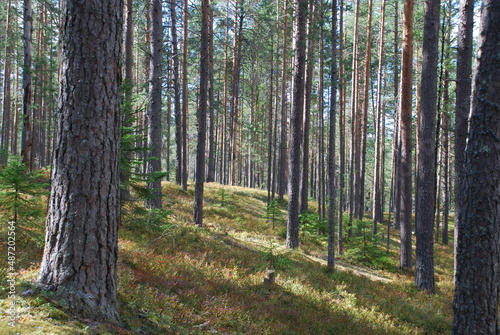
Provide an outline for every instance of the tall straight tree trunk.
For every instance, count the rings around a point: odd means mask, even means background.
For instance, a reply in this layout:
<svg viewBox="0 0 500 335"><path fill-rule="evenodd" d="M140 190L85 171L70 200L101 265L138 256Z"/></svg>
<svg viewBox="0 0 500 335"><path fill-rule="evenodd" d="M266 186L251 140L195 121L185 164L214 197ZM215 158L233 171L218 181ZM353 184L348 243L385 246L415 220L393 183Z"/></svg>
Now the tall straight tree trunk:
<svg viewBox="0 0 500 335"><path fill-rule="evenodd" d="M416 253L415 280L417 287L430 293L434 293L434 267L433 244L433 233L436 198L436 160L435 149L437 94L437 76L439 33L440 0L428 0L425 2L423 56L421 87L421 118L418 130L420 144L418 148L417 189L415 230L416 234Z"/></svg>
<svg viewBox="0 0 500 335"><path fill-rule="evenodd" d="M189 153L188 142L188 93L187 89L188 83L187 62L188 54L188 18L189 14L188 9L188 0L184 0L183 21L183 48L182 71L182 114L181 129L182 127L181 136L182 145L181 176L181 186L183 191L187 191L188 169L188 157Z"/></svg>
<svg viewBox="0 0 500 335"><path fill-rule="evenodd" d="M149 104L147 112L148 126L148 155L146 165L146 170L148 174L148 189L150 193L145 203L147 208L162 208L161 178L157 175L161 172L162 130L161 116L162 102L162 84L161 80L162 74L162 60L163 38L162 13L162 4L161 0L152 0L150 12L151 18L151 43L150 47L151 55L150 73L149 94Z"/></svg>
<svg viewBox="0 0 500 335"><path fill-rule="evenodd" d="M198 135L196 157L196 168L195 189L193 213L193 223L202 227L203 219L203 200L205 172L205 156L206 134L206 119L208 100L208 87L210 76L209 72L210 62L210 49L209 16L210 9L209 4L209 0L202 0L202 18L201 39L200 54L201 58L200 63L200 94L199 107L197 115L198 123Z"/></svg>
<svg viewBox="0 0 500 335"><path fill-rule="evenodd" d="M99 1L78 2L63 0L61 4L62 23L61 42L61 71L57 136L52 169L52 188L46 225L46 243L38 282L41 287L54 293L54 298L63 301L64 305L83 318L117 321L117 282L118 230L120 219L119 195L120 127L120 97L122 21L123 4L121 0L109 0L106 6L101 6ZM97 5L101 9L96 12Z"/></svg>
<svg viewBox="0 0 500 335"><path fill-rule="evenodd" d="M23 36L24 48L23 75L23 120L22 143L22 156L28 170L32 170L33 156L33 139L34 141L33 130L32 89L32 46L32 39L33 23L32 0L24 0L23 20L24 32Z"/></svg>
<svg viewBox="0 0 500 335"><path fill-rule="evenodd" d="M238 133L239 119L239 102L240 84L241 46L243 27L243 0L241 4L237 0L235 6L234 32L233 49L232 80L231 85L231 112L230 135L230 149L229 184L234 185L236 184L237 172Z"/></svg>
<svg viewBox="0 0 500 335"><path fill-rule="evenodd" d="M272 53L271 56L270 84L269 95L268 118L268 123L267 127L268 135L268 141L267 164L267 204L269 205L271 201L272 185L272 177L273 171L272 167L273 149L273 115L274 107L273 109L274 87L274 66L275 68L274 59L274 53ZM271 49L274 49L274 35L271 38ZM253 84L252 86L252 93L253 91ZM253 104L253 98L252 101ZM250 142L253 143L253 141Z"/></svg>
<svg viewBox="0 0 500 335"><path fill-rule="evenodd" d="M344 5L343 0L340 0L339 20L340 18L339 27L339 51L340 89L339 128L339 179L338 186L339 184L338 201L338 213L337 226L338 254L343 255L343 216L345 205L345 194L344 190L345 186L345 117L346 95L344 64L344 53L343 12Z"/></svg>
<svg viewBox="0 0 500 335"><path fill-rule="evenodd" d="M462 181L464 177L464 155L465 153L468 124L468 116L470 111L471 97L471 85L473 38L474 6L474 0L461 0L459 9L460 17L458 27L457 41L456 88L455 117L455 143L454 147L455 159L455 219L454 241L455 250L454 255L457 256L456 243L459 226L458 223L458 218L461 214L460 202L458 201L462 187ZM455 256L455 267L454 272L456 272L456 267L457 261Z"/></svg>
<svg viewBox="0 0 500 335"><path fill-rule="evenodd" d="M401 186L401 212L402 216L401 231L401 242L400 267L410 269L412 266L412 198L412 75L413 53L413 16L414 0L405 0L404 5L403 30L402 69L401 74L400 101L399 112L400 116L399 121L401 141L401 160L400 164Z"/></svg>
<svg viewBox="0 0 500 335"><path fill-rule="evenodd" d="M330 124L329 135L328 158L328 194L329 198L328 223L328 230L329 234L328 241L328 248L327 265L329 269L333 271L335 266L335 260L334 262L335 252L335 198L336 194L335 189L335 137L336 133L335 124L336 126L335 120L337 104L337 77L338 79L337 67L337 4L336 0L332 0L332 44L331 83L330 106L330 113L329 118Z"/></svg>
<svg viewBox="0 0 500 335"><path fill-rule="evenodd" d="M181 106L180 78L179 73L180 69L179 62L178 37L177 30L177 16L176 12L177 0L170 0L171 28L172 58L173 65L172 68L173 80L174 102L175 127L176 157L176 184L182 185L182 178L183 174L182 170L183 166L182 161L183 163L183 135L182 120L183 116Z"/></svg>
<svg viewBox="0 0 500 335"><path fill-rule="evenodd" d="M353 57L351 95L351 130L350 153L349 191L349 225L352 225L352 220L355 215L357 215L358 204L356 201L359 197L359 160L359 146L360 116L358 112L359 94L358 48L359 30L360 0L356 0L354 31L353 44ZM353 233L351 227L349 227L349 234Z"/></svg>
<svg viewBox="0 0 500 335"><path fill-rule="evenodd" d="M360 126L360 150L359 154L360 158L359 183L359 193L357 201L359 204L358 209L359 207L357 218L361 220L363 219L365 208L365 183L366 161L367 131L369 98L369 88L371 84L371 62L372 32L372 22L373 0L369 0L368 5L368 18L366 44L364 64L364 84L362 117Z"/></svg>
<svg viewBox="0 0 500 335"><path fill-rule="evenodd" d="M456 265L453 334L499 334L498 315L500 268L499 261L500 255L500 96L497 91L500 86L500 64L497 59L500 52L500 7L496 0L483 0L482 5L478 47L473 82L472 102L463 168L463 179L460 184L459 197L459 208Z"/></svg>
<svg viewBox="0 0 500 335"><path fill-rule="evenodd" d="M286 78L287 70L288 25L288 0L284 0L284 21L283 34L282 57L281 89L281 105L280 128L279 164L278 173L278 200L283 201L286 190L286 185L287 158L286 154L287 150L287 141L288 137L287 130L287 98L286 100L287 82Z"/></svg>
<svg viewBox="0 0 500 335"><path fill-rule="evenodd" d="M216 156L216 142L217 144L215 133L215 110L214 85L213 42L213 10L209 5L208 24L209 34L208 41L208 58L209 66L208 75L209 75L208 80L209 81L208 86L208 95L209 121L210 119L209 128L208 157L208 165L206 182L215 182Z"/></svg>
<svg viewBox="0 0 500 335"><path fill-rule="evenodd" d="M319 53L319 67L318 90L318 165L318 188L317 193L318 197L318 219L323 221L326 216L326 202L325 155L325 133L324 110L324 100L323 96L324 88L324 56L322 52ZM319 46L319 50L324 50L324 32L323 25L324 23L323 8L327 7L321 2L320 14L321 16L319 21L321 25L320 29ZM332 6L336 11L336 4Z"/></svg>
<svg viewBox="0 0 500 335"><path fill-rule="evenodd" d="M12 5L11 0L9 0L7 6L6 29L4 69L3 74L4 74L3 89L3 101L2 120L0 154L0 164L6 164L8 159L10 138L11 110L11 67L12 49L10 40L12 15Z"/></svg>
<svg viewBox="0 0 500 335"><path fill-rule="evenodd" d="M382 0L380 13L381 19L379 28L378 51L377 89L377 98L375 117L375 147L373 192L372 219L373 225L372 232L374 236L378 233L377 224L383 222L382 191L383 191L382 184L383 171L382 169L384 156L382 150L382 126L381 122L382 116L382 95L384 56L383 54L385 21L385 9L386 1Z"/></svg>
<svg viewBox="0 0 500 335"><path fill-rule="evenodd" d="M132 112L133 73L133 46L134 42L133 11L133 0L127 0L126 5L125 44L125 67L124 90L124 97L122 119L123 128L130 129L132 126L132 121L133 117ZM123 161L120 172L121 192L120 196L122 200L129 200L130 198L129 182L131 175L131 166L130 164L133 158L132 155L132 143L128 142L124 143L122 140L122 151Z"/></svg>
<svg viewBox="0 0 500 335"><path fill-rule="evenodd" d="M316 32L314 27L316 23L316 9L317 7L314 1L309 4L309 10L306 37L307 35L306 58L306 71L305 84L304 101L302 147L302 167L301 171L300 198L300 213L304 213L308 210L309 186L308 180L309 176L309 166L310 162L309 155L309 137L310 129L311 109L312 91L314 66L315 34Z"/></svg>
<svg viewBox="0 0 500 335"><path fill-rule="evenodd" d="M294 51L292 100L290 124L290 142L288 168L289 172L288 179L288 194L289 194L287 227L286 246L291 249L299 247L299 213L301 154L302 129L304 102L304 77L306 56L305 53L306 41L307 1L294 0L294 32L293 47Z"/></svg>

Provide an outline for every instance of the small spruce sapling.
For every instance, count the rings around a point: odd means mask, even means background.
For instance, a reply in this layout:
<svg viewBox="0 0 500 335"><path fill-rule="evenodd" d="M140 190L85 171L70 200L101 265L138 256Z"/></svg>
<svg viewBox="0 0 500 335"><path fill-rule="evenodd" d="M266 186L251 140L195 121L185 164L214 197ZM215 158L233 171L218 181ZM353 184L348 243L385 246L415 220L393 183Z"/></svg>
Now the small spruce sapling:
<svg viewBox="0 0 500 335"><path fill-rule="evenodd" d="M48 183L43 183L43 173L39 171L28 172L26 166L18 155L10 158L7 165L0 169L0 191L1 207L9 212L10 217L13 221L17 222L20 217L25 218L41 216L42 210L37 209L35 205L36 197L45 194L49 194L46 190L48 187Z"/></svg>

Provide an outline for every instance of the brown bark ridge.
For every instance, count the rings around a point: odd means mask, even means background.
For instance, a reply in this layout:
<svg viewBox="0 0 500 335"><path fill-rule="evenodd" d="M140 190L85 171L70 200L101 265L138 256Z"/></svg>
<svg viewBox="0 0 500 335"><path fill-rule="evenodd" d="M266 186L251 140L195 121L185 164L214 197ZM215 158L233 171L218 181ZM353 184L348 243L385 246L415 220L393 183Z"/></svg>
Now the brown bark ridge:
<svg viewBox="0 0 500 335"><path fill-rule="evenodd" d="M52 190L49 202L49 210L46 222L46 243L39 278L39 286L55 293L56 297L64 301L68 308L86 318L118 320L116 296L117 231L120 219L119 192L120 126L120 61L122 30L122 0L109 0L104 7L100 1L77 2L65 0L61 3L62 21L61 41L62 47L57 139L55 145L52 174Z"/></svg>
<svg viewBox="0 0 500 335"><path fill-rule="evenodd" d="M289 196L286 246L291 249L299 247L299 210L300 188L301 150L304 101L305 51L305 28L307 20L307 1L294 0L294 9L295 13L294 18L294 30L293 47L294 51L292 93L292 99L290 124L290 142L288 162L288 168L289 172L288 179L288 192Z"/></svg>
<svg viewBox="0 0 500 335"><path fill-rule="evenodd" d="M464 164L464 178L459 191L459 205L462 210L459 214L458 223L455 288L453 334L498 334L498 317L500 236L500 97L500 64L497 59L500 52L500 2L493 0L484 0L481 15L480 31L476 64L473 80L473 89L468 133Z"/></svg>
<svg viewBox="0 0 500 335"><path fill-rule="evenodd" d="M415 230L416 234L416 247L415 282L418 288L430 293L434 292L434 271L433 238L434 218L436 203L436 172L436 141L437 77L439 30L440 0L427 0L425 4L424 25L423 58L421 84L421 116L418 131L420 144L418 150L416 216Z"/></svg>

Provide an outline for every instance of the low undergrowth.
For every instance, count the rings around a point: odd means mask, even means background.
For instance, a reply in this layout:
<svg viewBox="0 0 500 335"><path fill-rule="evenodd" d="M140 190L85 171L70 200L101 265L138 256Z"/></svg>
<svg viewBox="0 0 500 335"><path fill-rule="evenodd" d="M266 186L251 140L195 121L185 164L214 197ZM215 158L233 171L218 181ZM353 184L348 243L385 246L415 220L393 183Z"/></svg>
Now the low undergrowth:
<svg viewBox="0 0 500 335"><path fill-rule="evenodd" d="M120 250L118 292L122 322L118 324L97 323L80 319L34 288L43 249L43 219L26 227L19 244L16 284L19 318L16 327L9 327L7 311L10 303L4 274L8 266L6 262L6 230L3 221L0 230L1 251L0 334L269 334L445 334L451 331L452 271L452 246L436 245L437 294L431 295L418 291L413 284L412 274L396 270L398 230L391 234L391 250L387 254L382 244L373 250L371 242L360 242L354 238L346 243L346 255L338 257L337 271L331 274L325 267L326 241L324 233L312 223L301 234L302 243L299 250L290 251L285 248L282 233L285 223L286 204L275 203L271 209L266 205L267 193L257 190L206 184L205 227L199 228L191 225L192 187L185 193L172 183L164 183L165 207L162 211L147 212L139 201L124 204L119 243ZM264 285L264 277L268 268L276 269L277 276L275 285ZM373 263L374 252L375 259L384 258L385 262Z"/></svg>

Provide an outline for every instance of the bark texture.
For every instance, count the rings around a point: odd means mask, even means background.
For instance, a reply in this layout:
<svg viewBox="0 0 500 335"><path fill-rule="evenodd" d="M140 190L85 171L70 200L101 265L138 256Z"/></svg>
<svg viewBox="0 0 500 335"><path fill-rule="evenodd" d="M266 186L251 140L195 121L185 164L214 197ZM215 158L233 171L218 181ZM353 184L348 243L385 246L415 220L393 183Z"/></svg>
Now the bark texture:
<svg viewBox="0 0 500 335"><path fill-rule="evenodd" d="M469 129L464 165L464 178L459 191L459 205L461 209L458 219L458 230L456 252L456 267L453 334L498 334L498 318L500 235L500 97L500 64L497 59L500 51L500 2L492 0L484 0L482 9L479 42L474 79Z"/></svg>
<svg viewBox="0 0 500 335"><path fill-rule="evenodd" d="M432 293L434 289L434 272L433 239L434 218L436 203L436 154L436 143L435 139L436 129L437 89L437 74L438 56L440 0L427 0L425 4L423 54L421 89L421 116L418 131L419 146L418 150L417 183L416 218L415 228L416 232L416 248L415 281L418 288Z"/></svg>
<svg viewBox="0 0 500 335"><path fill-rule="evenodd" d="M116 305L116 289L117 233L120 218L119 193L120 93L120 59L122 31L122 0L110 0L104 5L99 1L74 2L65 0L61 3L62 21L61 40L62 44L61 71L57 137L55 147L52 174L52 189L47 220L46 244L38 283L65 302L70 309L86 318L117 320L118 316Z"/></svg>

